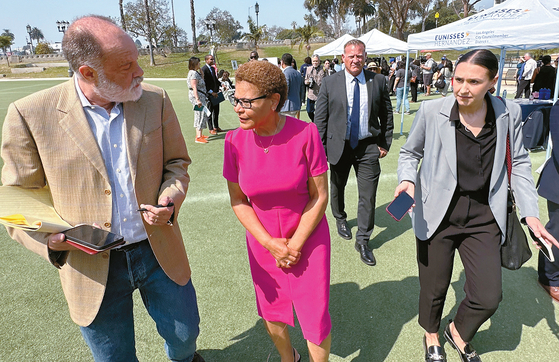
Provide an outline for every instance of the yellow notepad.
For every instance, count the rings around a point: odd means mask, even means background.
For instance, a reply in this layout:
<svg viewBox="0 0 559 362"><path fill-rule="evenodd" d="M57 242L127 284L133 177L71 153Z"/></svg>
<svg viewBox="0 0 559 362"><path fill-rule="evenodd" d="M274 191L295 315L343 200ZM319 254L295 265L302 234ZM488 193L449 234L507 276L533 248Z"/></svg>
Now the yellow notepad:
<svg viewBox="0 0 559 362"><path fill-rule="evenodd" d="M8 227L22 229L28 231L35 231L51 233L60 232L73 227L66 222L58 215L53 206L51 195L48 186L42 188L32 189L13 186L0 186L0 223Z"/></svg>

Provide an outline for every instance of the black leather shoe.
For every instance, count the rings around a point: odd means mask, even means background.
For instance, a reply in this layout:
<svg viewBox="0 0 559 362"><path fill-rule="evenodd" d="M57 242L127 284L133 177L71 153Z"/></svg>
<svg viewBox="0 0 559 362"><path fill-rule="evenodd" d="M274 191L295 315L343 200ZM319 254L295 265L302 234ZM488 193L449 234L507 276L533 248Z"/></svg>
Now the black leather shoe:
<svg viewBox="0 0 559 362"><path fill-rule="evenodd" d="M192 362L205 362L205 361L202 357L201 355L196 352L195 352L193 357Z"/></svg>
<svg viewBox="0 0 559 362"><path fill-rule="evenodd" d="M376 264L376 260L371 250L368 246L367 244L360 244L356 242L355 244L355 248L360 254L361 260L366 264L370 266L375 266Z"/></svg>
<svg viewBox="0 0 559 362"><path fill-rule="evenodd" d="M346 220L342 220L336 220L337 229L338 233L343 239L350 240L352 239L352 234L348 224Z"/></svg>
<svg viewBox="0 0 559 362"><path fill-rule="evenodd" d="M464 353L462 353L453 339L450 329L450 325L452 321L451 319L445 328L444 332L444 336L448 343L457 351L462 362L482 362L479 356L477 353L469 343L467 343L464 349Z"/></svg>
<svg viewBox="0 0 559 362"><path fill-rule="evenodd" d="M424 335L423 341L423 345L425 354L425 362L446 362L446 358L444 350L441 346L431 346L427 347L426 343L426 339Z"/></svg>

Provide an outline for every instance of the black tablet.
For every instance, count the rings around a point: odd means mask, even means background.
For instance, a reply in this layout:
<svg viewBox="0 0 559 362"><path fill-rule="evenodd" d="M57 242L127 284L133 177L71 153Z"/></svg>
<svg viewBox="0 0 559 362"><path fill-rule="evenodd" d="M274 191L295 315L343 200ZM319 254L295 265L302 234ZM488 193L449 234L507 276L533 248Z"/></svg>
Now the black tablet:
<svg viewBox="0 0 559 362"><path fill-rule="evenodd" d="M68 230L64 231L67 240L93 250L98 251L102 251L110 249L123 244L125 241L123 236L89 225L80 225Z"/></svg>

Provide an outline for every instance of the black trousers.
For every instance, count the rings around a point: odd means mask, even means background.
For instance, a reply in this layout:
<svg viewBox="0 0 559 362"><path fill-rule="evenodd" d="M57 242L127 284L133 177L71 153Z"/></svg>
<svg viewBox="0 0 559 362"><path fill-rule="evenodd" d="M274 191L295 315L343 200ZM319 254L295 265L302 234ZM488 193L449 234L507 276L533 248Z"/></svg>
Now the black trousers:
<svg viewBox="0 0 559 362"><path fill-rule="evenodd" d="M538 271L539 281L544 285L556 287L559 287L559 249L553 247L552 250L556 261L552 263L540 252L538 252ZM547 202L549 221L546 225L547 231L552 234L555 238L559 238L559 204L557 204L548 200Z"/></svg>
<svg viewBox="0 0 559 362"><path fill-rule="evenodd" d="M393 91L394 87L395 78L396 78L393 74L389 79L389 83L388 87L390 94L394 95L392 94L396 93Z"/></svg>
<svg viewBox="0 0 559 362"><path fill-rule="evenodd" d="M459 227L444 221L433 237L425 241L417 239L417 257L419 269L420 292L419 309L419 323L428 333L435 333L439 331L444 304L452 274L455 250L459 252L464 268L466 280L464 288L466 296L459 306L454 320L456 328L464 341L470 342L481 325L492 316L497 309L502 297L500 246L501 232L495 221L492 224L474 227Z"/></svg>
<svg viewBox="0 0 559 362"><path fill-rule="evenodd" d="M316 101L311 99L307 98L306 110L311 122L314 122L315 108Z"/></svg>
<svg viewBox="0 0 559 362"><path fill-rule="evenodd" d="M519 80L517 86L517 92L515 98L521 98L523 93L524 93L524 98L529 98L530 96L530 80Z"/></svg>
<svg viewBox="0 0 559 362"><path fill-rule="evenodd" d="M414 83L410 83L411 97L411 101L413 102L417 102L417 98L418 86L417 81Z"/></svg>
<svg viewBox="0 0 559 362"><path fill-rule="evenodd" d="M345 189L351 168L353 167L355 171L357 179L359 199L357 212L358 230L356 234L356 241L361 244L367 244L373 231L375 215L376 194L381 170L379 160L379 150L375 138L367 138L359 141L358 146L354 149L350 148L349 141L345 142L344 150L340 159L336 165L330 164L331 183L331 207L333 215L337 220L344 220L348 217L345 211Z"/></svg>
<svg viewBox="0 0 559 362"><path fill-rule="evenodd" d="M211 101L209 102L211 114L208 120L208 127L211 131L212 130L216 128L219 128L218 120L220 108L220 104L214 105ZM212 97L211 94L210 97Z"/></svg>

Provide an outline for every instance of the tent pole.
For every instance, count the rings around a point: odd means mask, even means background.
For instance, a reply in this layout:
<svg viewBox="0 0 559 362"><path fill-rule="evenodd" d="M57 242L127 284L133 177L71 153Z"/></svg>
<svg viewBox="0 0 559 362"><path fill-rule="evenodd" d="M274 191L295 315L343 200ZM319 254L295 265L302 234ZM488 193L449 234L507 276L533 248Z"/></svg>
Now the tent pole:
<svg viewBox="0 0 559 362"><path fill-rule="evenodd" d="M506 54L506 52L505 47L501 47L501 51L500 55L499 66L498 78L496 92L496 96L500 96L501 85L503 72L504 70L504 62Z"/></svg>
<svg viewBox="0 0 559 362"><path fill-rule="evenodd" d="M553 104L555 105L557 102L559 94L559 72L556 72L556 76L555 87L553 98ZM551 133L549 133L548 140L548 144L546 152L546 160L550 158L553 145L552 142Z"/></svg>
<svg viewBox="0 0 559 362"><path fill-rule="evenodd" d="M409 61L409 57L410 53L408 48L406 55L405 75L404 82L404 90L402 102L402 108L405 109L404 103L407 98L408 93L407 95L408 86L407 88L408 77ZM403 135L404 114L404 112L402 109L401 116L401 124L400 135ZM398 112L401 110L397 110Z"/></svg>

